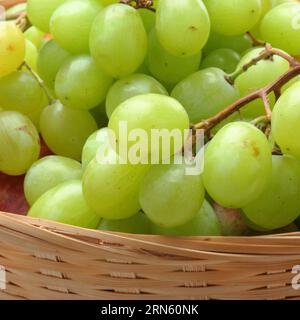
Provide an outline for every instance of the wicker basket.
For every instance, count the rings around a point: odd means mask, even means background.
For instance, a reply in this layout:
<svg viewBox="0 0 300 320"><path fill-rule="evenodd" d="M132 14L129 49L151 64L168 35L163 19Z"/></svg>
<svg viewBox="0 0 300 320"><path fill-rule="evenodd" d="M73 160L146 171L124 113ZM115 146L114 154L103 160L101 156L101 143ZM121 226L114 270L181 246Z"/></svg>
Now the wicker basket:
<svg viewBox="0 0 300 320"><path fill-rule="evenodd" d="M231 238L225 237L205 237L173 238L154 236L115 234L107 232L93 231L0 212L0 265L6 269L6 289L0 291L0 299L174 299L300 299L300 290L293 289L292 282L298 281L295 266L300 265L300 233L286 234L275 236ZM7 6L24 1L22 0L0 0L0 4Z"/></svg>

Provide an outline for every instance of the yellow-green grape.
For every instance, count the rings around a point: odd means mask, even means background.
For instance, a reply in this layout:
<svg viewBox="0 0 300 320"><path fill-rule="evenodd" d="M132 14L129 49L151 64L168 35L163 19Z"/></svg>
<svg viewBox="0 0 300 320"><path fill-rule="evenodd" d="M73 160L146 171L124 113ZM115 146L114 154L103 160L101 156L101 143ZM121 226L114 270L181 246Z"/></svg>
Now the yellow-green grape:
<svg viewBox="0 0 300 320"><path fill-rule="evenodd" d="M25 61L35 72L37 69L37 63L38 55L38 51L34 44L31 41L27 40L26 39L25 46L25 51L26 49L25 56ZM25 68L24 66L23 70L27 70L26 66Z"/></svg>
<svg viewBox="0 0 300 320"><path fill-rule="evenodd" d="M71 180L77 179L81 179L82 175L82 168L80 163L72 159L67 158L59 156L47 156L35 162L27 172L25 177L24 184L24 191L27 202L32 206L37 200L41 196L49 190L55 187L61 183Z"/></svg>
<svg viewBox="0 0 300 320"><path fill-rule="evenodd" d="M226 35L230 36L235 35L240 35L248 31L258 22L261 15L262 5L260 0L237 0L204 0L204 3L208 11L211 21L211 26L213 31L217 33Z"/></svg>
<svg viewBox="0 0 300 320"><path fill-rule="evenodd" d="M201 175L188 175L186 170L188 166L183 162L183 164L164 164L151 166L151 168L141 183L140 196L140 203L143 210L152 222L164 228L174 228L185 224L196 216L203 203L205 193Z"/></svg>
<svg viewBox="0 0 300 320"><path fill-rule="evenodd" d="M268 11L272 9L272 0L261 0L262 7L261 14L259 20L256 24L250 31L253 36L257 38L261 39L260 28L260 27L262 20Z"/></svg>
<svg viewBox="0 0 300 320"><path fill-rule="evenodd" d="M45 83L49 88L54 89L56 76L60 68L67 59L71 57L71 54L60 47L58 45L54 40L50 40L42 46L41 50L40 48L37 64L38 73Z"/></svg>
<svg viewBox="0 0 300 320"><path fill-rule="evenodd" d="M29 118L17 112L11 111L0 111L0 172L15 176L24 174L37 159L38 159L40 151L40 142L38 132L32 123Z"/></svg>
<svg viewBox="0 0 300 320"><path fill-rule="evenodd" d="M33 26L29 28L24 32L25 39L26 39L32 42L38 50L41 47L43 38L45 34L43 31L41 31L35 27Z"/></svg>
<svg viewBox="0 0 300 320"><path fill-rule="evenodd" d="M153 224L152 227L152 233L157 235L178 236L220 236L222 235L220 222L214 210L208 202L208 201L204 200L203 206L198 212L195 217L183 225L175 228L163 228L157 225Z"/></svg>
<svg viewBox="0 0 300 320"><path fill-rule="evenodd" d="M147 35L141 18L138 12L130 6L122 4L113 4L100 11L93 24L90 36L90 48L92 56L101 69L109 75L116 78L121 78L129 75L135 72L143 62L145 58L147 50ZM125 31L126 36L123 35Z"/></svg>
<svg viewBox="0 0 300 320"><path fill-rule="evenodd" d="M106 151L92 160L86 169L83 176L83 191L87 203L100 217L111 220L117 220L129 218L137 213L141 208L139 202L139 194L140 184L148 169L148 165L133 165L129 163L125 164L119 164L118 157L111 148L107 148Z"/></svg>
<svg viewBox="0 0 300 320"><path fill-rule="evenodd" d="M62 48L74 54L89 53L89 36L92 24L95 18L103 6L94 1L73 0L66 2L56 9L51 18L50 23L50 29L54 39Z"/></svg>
<svg viewBox="0 0 300 320"><path fill-rule="evenodd" d="M111 220L103 219L100 223L98 229L104 231L109 231L125 233L134 234L151 234L151 223L145 214L141 212L140 212L129 218L120 220Z"/></svg>
<svg viewBox="0 0 300 320"><path fill-rule="evenodd" d="M256 199L243 208L243 210L249 220L258 226L267 230L275 230L286 226L293 222L299 216L300 196L300 162L294 158L289 156L273 156L272 178L266 189L259 198Z"/></svg>
<svg viewBox="0 0 300 320"><path fill-rule="evenodd" d="M272 133L274 138L276 142L280 147L283 153L287 154L292 155L300 159L300 145L299 134L300 126L299 128L300 114L300 82L297 82L284 92L275 105L273 112L272 123Z"/></svg>
<svg viewBox="0 0 300 320"><path fill-rule="evenodd" d="M123 102L132 97L143 94L151 93L155 93L164 95L168 95L167 90L154 78L150 76L142 74L133 74L133 75L117 81L110 89L107 95L106 100L106 112L109 118L116 108Z"/></svg>
<svg viewBox="0 0 300 320"><path fill-rule="evenodd" d="M262 88L271 83L277 79L282 75L289 70L289 63L284 59L279 56L274 55L272 59L264 60L260 61L255 65L250 68L245 72L242 73L235 81L235 85L238 90L242 96L246 96L258 89ZM248 118L253 119L264 114L265 112L264 105L261 99L257 99L249 104L241 110L241 114L244 118ZM252 59L257 57L264 49L262 48L255 48L246 54L241 60L237 68L242 68L245 64L249 63ZM272 92L269 96L271 107L273 107L275 102L275 97Z"/></svg>
<svg viewBox="0 0 300 320"><path fill-rule="evenodd" d="M104 6L108 6L112 4L114 4L120 2L119 0L97 0L98 2Z"/></svg>
<svg viewBox="0 0 300 320"><path fill-rule="evenodd" d="M0 78L13 72L16 71L19 66L24 62L25 54L25 40L24 36L19 28L12 22L0 21Z"/></svg>
<svg viewBox="0 0 300 320"><path fill-rule="evenodd" d="M149 33L155 26L155 22L156 16L155 12L152 11L148 9L140 9L138 11L143 21L146 32Z"/></svg>
<svg viewBox="0 0 300 320"><path fill-rule="evenodd" d="M264 192L271 179L272 163L271 152L268 140L264 134L258 129L252 125L245 122L235 122L225 126L219 131L208 145L205 154L205 165L203 177L205 187L212 199L224 207L233 208L241 208L252 202Z"/></svg>
<svg viewBox="0 0 300 320"><path fill-rule="evenodd" d="M49 22L50 24L50 19L55 10L62 4L66 1L64 0L28 0L27 3L27 12L29 19L33 26L34 26L41 30L41 31L48 32L50 31Z"/></svg>
<svg viewBox="0 0 300 320"><path fill-rule="evenodd" d="M83 197L81 180L71 180L58 185L45 193L36 201L29 211L28 216L36 218L54 221L61 223L86 228L95 229L99 226L100 218L87 205Z"/></svg>
<svg viewBox="0 0 300 320"><path fill-rule="evenodd" d="M89 55L78 55L80 56L71 57L62 65L57 74L55 82L55 92L57 96L64 105L72 108L88 110L100 105L105 99L108 91L113 81L111 77L106 75L95 63Z"/></svg>
<svg viewBox="0 0 300 320"><path fill-rule="evenodd" d="M190 56L198 54L204 46L208 39L210 30L210 20L206 8L201 0L162 0L159 1L156 16L156 29L158 38L162 46L170 53L176 56L182 57L183 56Z"/></svg>
<svg viewBox="0 0 300 320"><path fill-rule="evenodd" d="M300 42L296 39L300 39L300 25L299 21L300 13L300 3L295 1L296 2L291 2L285 3L275 7L267 13L262 21L261 26L261 34L264 40L270 43L274 46L286 51L292 55L300 55Z"/></svg>
<svg viewBox="0 0 300 320"><path fill-rule="evenodd" d="M179 82L185 78L189 75L199 70L202 55L201 51L194 55L190 56L180 56L180 57L172 55L165 50L160 44L157 38L155 29L153 29L149 36L149 48L146 60L146 64L147 68L153 76L168 87L172 88Z"/></svg>
<svg viewBox="0 0 300 320"><path fill-rule="evenodd" d="M97 125L93 117L88 111L75 109L64 106L59 102L58 102L45 108L41 114L40 123L40 127L41 133L47 145L55 154L71 158L79 161L81 159L82 149L88 137L97 130Z"/></svg>
<svg viewBox="0 0 300 320"><path fill-rule="evenodd" d="M197 72L189 76L178 84L171 93L171 96L180 102L186 110L192 123L197 123L210 117L221 111L239 98L239 92L235 87L226 80L226 74L222 70L215 68L209 68Z"/></svg>

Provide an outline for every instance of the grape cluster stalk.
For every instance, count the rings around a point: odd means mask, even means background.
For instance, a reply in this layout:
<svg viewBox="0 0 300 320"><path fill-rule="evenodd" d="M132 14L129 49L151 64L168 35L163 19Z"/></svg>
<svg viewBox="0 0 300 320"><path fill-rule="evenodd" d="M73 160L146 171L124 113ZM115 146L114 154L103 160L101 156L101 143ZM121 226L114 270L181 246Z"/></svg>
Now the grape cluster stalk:
<svg viewBox="0 0 300 320"><path fill-rule="evenodd" d="M136 9L148 9L154 12L156 11L155 8L152 7L154 3L153 0L120 0L120 4L121 3L133 6Z"/></svg>

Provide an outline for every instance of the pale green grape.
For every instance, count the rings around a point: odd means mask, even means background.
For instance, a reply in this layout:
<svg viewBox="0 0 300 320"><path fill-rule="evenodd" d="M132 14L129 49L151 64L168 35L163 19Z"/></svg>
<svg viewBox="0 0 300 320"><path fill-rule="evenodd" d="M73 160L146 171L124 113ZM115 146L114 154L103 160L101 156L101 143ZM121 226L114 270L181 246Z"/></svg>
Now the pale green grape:
<svg viewBox="0 0 300 320"><path fill-rule="evenodd" d="M221 229L221 225L219 220L210 204L205 200L204 201L203 206L198 212L195 217L183 225L175 228L163 228L157 225L153 224L152 229L152 233L157 235L178 236L222 236Z"/></svg>
<svg viewBox="0 0 300 320"><path fill-rule="evenodd" d="M38 51L34 44L31 41L27 40L26 39L25 46L25 60L28 65L35 71L37 70L37 63L38 55ZM26 66L25 68L24 66L23 70L27 70Z"/></svg>
<svg viewBox="0 0 300 320"><path fill-rule="evenodd" d="M91 161L95 158L100 147L101 149L110 147L109 132L108 128L103 128L93 133L87 140L83 148L82 155L82 165L83 169L87 169L86 168Z"/></svg>
<svg viewBox="0 0 300 320"><path fill-rule="evenodd" d="M300 38L300 2L288 2L275 7L267 13L262 21L261 26L261 33L264 40L270 43L274 46L286 51L292 55L300 55L300 42L296 40Z"/></svg>
<svg viewBox="0 0 300 320"><path fill-rule="evenodd" d="M259 20L261 13L262 5L260 0L238 0L240 1L232 0L204 0L204 3L208 11L211 21L211 26L213 31L220 34L229 35L227 36L235 35L239 35L244 33L250 30Z"/></svg>
<svg viewBox="0 0 300 320"><path fill-rule="evenodd" d="M37 200L41 196L49 190L64 182L71 180L77 179L81 179L82 171L81 164L75 160L59 156L47 156L35 162L27 172L25 177L24 184L24 191L27 202L32 206Z"/></svg>
<svg viewBox="0 0 300 320"><path fill-rule="evenodd" d="M54 40L50 40L42 46L41 50L40 48L37 64L38 72L39 76L43 79L45 83L49 88L54 89L56 76L59 70L62 65L67 59L71 57L71 54L66 51L58 46L58 45Z"/></svg>
<svg viewBox="0 0 300 320"><path fill-rule="evenodd" d="M243 210L247 217L255 224L260 227L268 230L272 230L284 227L290 224L299 216L300 198L300 162L294 158L287 156L273 156L272 178L265 191L259 197L243 208Z"/></svg>
<svg viewBox="0 0 300 320"><path fill-rule="evenodd" d="M48 102L43 90L41 88L36 80L33 75L28 72L24 71L16 71L4 77L0 78L0 105L3 109L17 111L22 113L26 115L31 113L46 106Z"/></svg>
<svg viewBox="0 0 300 320"><path fill-rule="evenodd" d="M145 161L151 153L152 158L156 159L160 159L165 156L169 149L169 156L173 155L182 148L186 137L185 132L189 127L189 119L185 110L179 102L174 99L167 96L156 94L146 94L137 96L129 99L124 102L115 110L110 119L108 127L115 132L117 141L117 149L120 153L125 144L121 142L127 141L127 147L125 151L129 151L129 156L135 145L134 141L129 138L134 129L143 129L146 134L147 141L141 140L140 142L147 147L144 154L140 154L140 160ZM160 130L166 130L169 134L172 130L176 130L180 135L180 139L170 139L170 141L164 141L161 143L154 140L153 129ZM127 137L120 126L121 121L127 125ZM150 149L150 146L155 144L156 150Z"/></svg>
<svg viewBox="0 0 300 320"><path fill-rule="evenodd" d="M28 0L27 3L27 12L29 19L33 26L34 26L41 30L41 31L48 32L50 31L49 25L50 19L55 10L62 4L66 1L64 0Z"/></svg>
<svg viewBox="0 0 300 320"><path fill-rule="evenodd" d="M239 54L231 49L225 49L217 49L206 56L201 65L202 70L203 69L213 67L218 68L229 74L235 71L239 62L241 58Z"/></svg>
<svg viewBox="0 0 300 320"><path fill-rule="evenodd" d="M118 157L112 149L107 148L107 152L103 152L103 154L92 160L86 169L83 176L83 191L87 203L100 217L111 220L116 220L128 218L136 214L141 208L139 202L139 190L141 181L148 169L148 166L144 165L120 164L118 160Z"/></svg>
<svg viewBox="0 0 300 320"><path fill-rule="evenodd" d="M137 11L140 13L138 14L140 14L143 21L146 32L149 33L155 26L155 22L156 16L155 12L151 11L147 9L141 9Z"/></svg>
<svg viewBox="0 0 300 320"><path fill-rule="evenodd" d="M34 162L38 159L40 151L40 142L38 132L30 120L25 116L19 113L11 111L0 111L0 172L15 176L24 174Z"/></svg>
<svg viewBox="0 0 300 320"><path fill-rule="evenodd" d="M300 129L299 125L300 117L300 82L297 82L284 92L275 105L273 112L272 123L272 133L274 138L276 142L280 147L283 153L292 155L300 159L300 139L299 141Z"/></svg>
<svg viewBox="0 0 300 320"><path fill-rule="evenodd" d="M166 90L157 80L150 76L141 74L133 74L133 75L117 81L110 89L107 95L106 102L106 112L109 118L115 109L123 102L132 97L143 94L151 93L155 93L164 95L168 95L168 92Z"/></svg>
<svg viewBox="0 0 300 320"><path fill-rule="evenodd" d="M250 124L243 122L236 122L227 125L218 132L209 144L206 150L205 157L205 166L203 175L205 188L213 199L221 205L230 208L240 208L250 203L262 194L265 190L270 180L272 167L271 156L271 152L268 140L260 130Z"/></svg>
<svg viewBox="0 0 300 320"><path fill-rule="evenodd" d="M45 34L45 33L36 28L36 27L33 26L29 28L24 32L25 39L29 40L30 41L34 44L37 49L41 46L43 38Z"/></svg>
<svg viewBox="0 0 300 320"><path fill-rule="evenodd" d="M143 62L146 55L147 47L147 35L141 17L135 9L127 5L121 4L113 4L100 11L93 24L90 36L90 48L92 56L101 69L112 77L119 78L130 75L136 71Z"/></svg>
<svg viewBox="0 0 300 320"><path fill-rule="evenodd" d="M72 225L85 228L96 229L101 219L87 206L82 193L82 185L80 180L71 180L58 185L45 193L36 201L29 211L28 216L31 217L55 221L61 223Z"/></svg>
<svg viewBox="0 0 300 320"><path fill-rule="evenodd" d="M172 163L168 165L167 164L153 165L141 183L140 196L140 203L143 210L152 222L164 228L173 228L183 225L195 217L202 205L204 200L204 188L201 175L187 175L186 169L188 167L185 163L181 164L176 164Z"/></svg>
<svg viewBox="0 0 300 320"><path fill-rule="evenodd" d="M12 22L0 21L0 78L13 72L23 63L25 56L25 40L24 36L19 28Z"/></svg>
<svg viewBox="0 0 300 320"><path fill-rule="evenodd" d="M241 96L245 96L250 94L258 89L262 88L276 80L282 75L289 70L289 63L284 59L276 55L272 59L266 60L261 61L244 72L236 79L235 84L236 88L240 91ZM252 119L262 115L265 113L264 105L261 99L257 99L249 104L241 110L241 114L244 118L248 118ZM244 65L248 63L259 55L263 49L261 48L255 48L249 52L243 57L238 66L239 69ZM275 97L273 93L268 96L272 108L275 102Z"/></svg>
<svg viewBox="0 0 300 320"><path fill-rule="evenodd" d="M268 11L272 9L272 0L261 0L262 7L261 14L259 20L256 24L250 31L252 35L258 39L261 39L260 28L261 22L264 17Z"/></svg>
<svg viewBox="0 0 300 320"><path fill-rule="evenodd" d="M55 82L55 92L57 96L63 104L69 107L88 110L97 106L104 101L109 88L113 81L111 77L106 75L95 63L89 55L78 55L80 56L71 57L62 65L57 74Z"/></svg>
<svg viewBox="0 0 300 320"><path fill-rule="evenodd" d="M89 53L89 35L94 19L103 7L94 1L87 1L73 0L65 3L56 9L51 18L50 23L50 29L54 39L62 48L75 54L85 53Z"/></svg>
<svg viewBox="0 0 300 320"><path fill-rule="evenodd" d="M192 123L197 123L210 117L219 112L239 98L239 94L236 88L225 79L226 75L222 70L215 68L209 68L197 72L189 76L178 84L171 93L171 96L179 101L186 109Z"/></svg>
<svg viewBox="0 0 300 320"><path fill-rule="evenodd" d="M160 0L158 4L156 16L156 29L158 38L161 44L167 51L176 56L182 57L183 56L190 56L198 54L208 40L210 29L210 20L206 8L201 0Z"/></svg>
<svg viewBox="0 0 300 320"><path fill-rule="evenodd" d="M239 35L235 36L230 36L220 35L216 33L212 32L211 31L208 41L203 49L203 53L205 56L211 52L220 49L224 48L231 49L235 51L240 54L242 54L248 50L252 47L252 43L250 37L246 34Z"/></svg>
<svg viewBox="0 0 300 320"><path fill-rule="evenodd" d="M151 234L151 224L149 220L146 216L146 215L141 212L140 212L135 215L129 218L120 220L110 220L104 219L101 221L98 229L104 231L109 231L125 233L136 234Z"/></svg>
<svg viewBox="0 0 300 320"><path fill-rule="evenodd" d="M48 146L55 154L68 157L79 161L81 158L82 149L87 139L93 132L97 130L97 125L91 114L87 111L70 108L64 106L59 102L58 102L45 108L41 114L40 123L40 130L45 141Z"/></svg>
<svg viewBox="0 0 300 320"><path fill-rule="evenodd" d="M149 36L149 47L148 54L146 60L146 65L151 74L157 79L164 84L168 86L173 88L176 84L185 78L189 75L199 70L202 55L201 51L194 55L186 57L185 55L180 57L172 55L165 50L160 44L157 38L155 29L153 29Z"/></svg>

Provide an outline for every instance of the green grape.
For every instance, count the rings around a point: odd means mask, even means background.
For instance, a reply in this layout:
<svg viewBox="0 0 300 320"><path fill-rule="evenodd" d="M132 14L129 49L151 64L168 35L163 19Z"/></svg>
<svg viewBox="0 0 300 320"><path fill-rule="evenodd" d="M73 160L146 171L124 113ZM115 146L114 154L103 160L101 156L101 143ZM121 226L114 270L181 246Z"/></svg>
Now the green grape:
<svg viewBox="0 0 300 320"><path fill-rule="evenodd" d="M148 166L144 165L120 164L118 160L118 157L111 148L107 148L103 153L90 162L83 175L83 191L87 203L100 217L111 220L116 220L128 218L136 214L141 208L139 202L139 192L140 184L148 169Z"/></svg>
<svg viewBox="0 0 300 320"><path fill-rule="evenodd" d="M36 218L50 220L66 224L85 228L96 229L101 219L87 206L82 193L82 186L80 180L71 180L58 185L45 193L36 201L29 211L28 216Z"/></svg>
<svg viewBox="0 0 300 320"><path fill-rule="evenodd" d="M157 235L176 236L222 236L220 222L216 214L211 206L208 201L204 200L203 206L198 212L195 217L183 225L175 228L163 228L157 225L153 224L152 229L152 233Z"/></svg>
<svg viewBox="0 0 300 320"><path fill-rule="evenodd" d="M40 127L41 133L47 145L55 154L68 157L79 161L81 158L82 149L87 139L93 132L97 130L97 125L91 114L87 111L70 108L64 106L59 102L58 102L45 108L41 114L40 123Z"/></svg>
<svg viewBox="0 0 300 320"><path fill-rule="evenodd" d="M37 64L37 68L39 76L43 79L45 83L49 88L54 89L56 76L60 68L67 59L71 57L71 54L66 51L58 46L58 45L54 40L50 40L41 47L38 58Z"/></svg>
<svg viewBox="0 0 300 320"><path fill-rule="evenodd" d="M222 70L215 68L209 68L197 72L189 76L178 84L171 93L171 96L179 101L186 109L192 123L197 123L210 117L221 111L239 98L239 94L236 88L225 79L226 75Z"/></svg>
<svg viewBox="0 0 300 320"><path fill-rule="evenodd" d="M300 199L300 162L294 158L287 156L273 156L272 178L266 190L256 199L244 207L243 210L246 215L253 223L262 228L269 230L275 230L286 226L293 222L299 215Z"/></svg>
<svg viewBox="0 0 300 320"><path fill-rule="evenodd" d="M199 70L202 55L201 51L194 55L186 57L180 57L169 54L160 44L157 38L155 29L153 29L149 36L149 47L148 54L146 60L146 65L151 74L157 79L168 86L172 87L185 78L189 75Z"/></svg>
<svg viewBox="0 0 300 320"><path fill-rule="evenodd" d="M108 148L110 145L109 135L109 131L108 128L103 128L93 133L87 140L83 148L82 155L82 166L84 170L85 170L88 165L96 156L99 149Z"/></svg>
<svg viewBox="0 0 300 320"><path fill-rule="evenodd" d="M289 63L284 59L276 55L271 59L267 60L263 60L259 62L237 77L235 84L236 88L240 91L241 96L246 96L258 89L262 88L276 80L282 75L289 70ZM265 113L264 105L261 99L257 99L249 104L241 110L241 114L244 118L248 118L252 119L262 115ZM242 68L245 64L249 63L252 59L257 57L263 49L261 48L255 48L246 54L239 63L238 68ZM269 96L271 106L272 108L275 102L275 97L272 92Z"/></svg>
<svg viewBox="0 0 300 320"><path fill-rule="evenodd" d="M141 18L137 11L133 7L122 4L113 4L100 11L93 24L90 36L90 48L92 56L102 70L112 77L119 78L127 76L135 72L143 62L145 58L147 50L147 35ZM123 35L126 31L126 36Z"/></svg>
<svg viewBox="0 0 300 320"><path fill-rule="evenodd" d="M208 39L210 30L210 20L206 9L202 1L198 0L160 0L158 4L156 16L156 29L158 38L161 44L170 54L181 57L184 56L190 56L198 54L204 46Z"/></svg>
<svg viewBox="0 0 300 320"><path fill-rule="evenodd" d="M286 51L287 52L292 55L300 55L300 42L294 39L299 39L300 35L300 25L299 21L300 13L300 2L288 2L275 7L267 13L262 21L261 26L261 33L264 40L270 43L274 46Z"/></svg>
<svg viewBox="0 0 300 320"><path fill-rule="evenodd" d="M12 22L0 21L0 78L9 74L17 70L20 65L24 62L25 54L25 40L24 36L19 28Z"/></svg>
<svg viewBox="0 0 300 320"><path fill-rule="evenodd" d="M89 35L94 19L103 7L94 1L87 1L73 0L65 3L56 9L51 18L50 23L50 29L55 41L64 49L75 54L89 53Z"/></svg>
<svg viewBox="0 0 300 320"><path fill-rule="evenodd" d="M261 14L259 20L256 24L250 31L253 36L258 39L261 39L260 28L261 22L264 17L268 11L272 9L272 0L261 0L262 7Z"/></svg>
<svg viewBox="0 0 300 320"><path fill-rule="evenodd" d="M40 151L40 142L38 132L30 120L25 116L19 113L12 111L0 111L0 172L15 176L24 174L34 162L38 159Z"/></svg>
<svg viewBox="0 0 300 320"><path fill-rule="evenodd" d="M50 31L49 25L51 16L58 7L66 1L64 0L28 0L27 3L27 12L29 19L33 26L34 26L41 30L41 31L48 32Z"/></svg>
<svg viewBox="0 0 300 320"><path fill-rule="evenodd" d="M275 105L273 112L272 123L272 133L274 138L276 142L280 147L283 153L295 156L295 157L300 159L299 120L300 122L300 82L297 82L284 92Z"/></svg>
<svg viewBox="0 0 300 320"><path fill-rule="evenodd" d="M213 31L217 33L226 35L230 36L235 35L240 35L248 31L258 22L261 15L262 5L260 0L249 0L245 1L227 0L204 0L204 3L208 11L211 21L211 26Z"/></svg>
<svg viewBox="0 0 300 320"><path fill-rule="evenodd" d="M141 183L140 196L140 203L143 210L152 222L164 228L173 228L183 225L195 217L198 211L201 207L203 203L205 193L201 175L187 175L186 172L187 166L185 163L181 164L176 164L172 163L168 165L167 164L153 165Z"/></svg>
<svg viewBox="0 0 300 320"><path fill-rule="evenodd" d="M20 112L26 115L31 113L38 109L46 106L48 102L44 92L39 85L35 78L31 73L24 71L16 71L4 77L0 78L0 106L7 110L11 110Z"/></svg>
<svg viewBox="0 0 300 320"><path fill-rule="evenodd" d="M155 12L151 11L147 9L140 9L138 11L143 21L146 32L149 33L155 26L155 22L156 16Z"/></svg>
<svg viewBox="0 0 300 320"><path fill-rule="evenodd" d="M30 41L34 44L37 49L41 47L42 41L44 37L44 32L40 31L40 30L33 26L29 28L24 32L25 39L26 39Z"/></svg>
<svg viewBox="0 0 300 320"><path fill-rule="evenodd" d="M35 72L37 69L37 63L38 55L38 51L34 44L31 41L27 40L25 42L25 61ZM27 70L26 66L25 68L24 66L23 70Z"/></svg>
<svg viewBox="0 0 300 320"><path fill-rule="evenodd" d="M123 102L132 97L143 94L151 93L155 93L164 95L168 95L168 93L164 87L155 79L150 76L141 74L133 74L133 75L117 81L110 89L107 95L106 100L106 112L109 118L116 108Z"/></svg>
<svg viewBox="0 0 300 320"><path fill-rule="evenodd" d="M57 156L46 156L33 164L26 174L24 182L24 191L27 202L32 206L40 197L49 190L64 182L71 180L77 179L81 179L82 175L82 171L81 164L75 160L63 157Z"/></svg>
<svg viewBox="0 0 300 320"><path fill-rule="evenodd" d="M189 129L189 119L185 110L179 102L167 96L156 94L141 95L131 98L120 104L111 116L108 127L116 134L117 141L116 146L120 154L124 145L121 141L127 141L127 151L131 152L136 144L129 138L132 131L136 129L143 129L146 134L147 141L140 141L148 146L145 154L141 154L140 157L142 162L149 159L150 152L153 159L159 160L169 151L168 157L174 154L182 148L186 137L185 130ZM154 140L153 130L167 130L168 133L174 130L180 133L180 141L177 139L166 141L159 141L159 144L154 146L156 149L149 150L149 146L158 142ZM120 126L121 121L127 124L127 137ZM122 158L124 157L122 152Z"/></svg>
<svg viewBox="0 0 300 320"><path fill-rule="evenodd" d="M220 130L209 144L205 152L204 184L206 189L210 195L216 202L225 207L232 208L240 208L252 202L263 193L271 178L272 163L271 160L271 152L268 140L261 131L252 125L245 122L236 122L227 125Z"/></svg>
<svg viewBox="0 0 300 320"><path fill-rule="evenodd" d="M140 212L135 215L129 218L120 220L108 220L104 219L101 221L98 229L104 231L109 231L125 233L136 234L151 234L151 224L146 215L141 212Z"/></svg>
<svg viewBox="0 0 300 320"><path fill-rule="evenodd" d="M103 73L101 69L99 69L93 60L89 55L78 55L80 56L71 57L62 65L57 74L55 82L55 92L57 96L63 104L69 107L88 110L97 106L103 102L112 83L112 78Z"/></svg>
<svg viewBox="0 0 300 320"><path fill-rule="evenodd" d="M239 54L231 49L225 49L218 49L214 51L207 55L203 61L201 67L203 69L213 67L218 68L229 74L235 71L239 62L241 58Z"/></svg>
<svg viewBox="0 0 300 320"><path fill-rule="evenodd" d="M112 4L114 4L120 2L119 0L98 0L98 2L104 6L108 6Z"/></svg>
<svg viewBox="0 0 300 320"><path fill-rule="evenodd" d="M225 48L233 50L240 54L242 54L248 50L252 47L252 42L250 38L247 34L245 34L234 36L230 36L220 35L216 33L212 32L211 31L208 41L203 49L203 53L205 57L207 55L210 53L215 50Z"/></svg>

